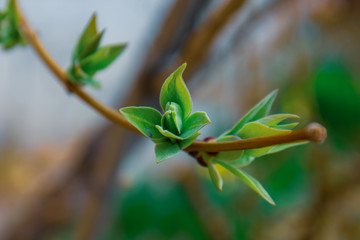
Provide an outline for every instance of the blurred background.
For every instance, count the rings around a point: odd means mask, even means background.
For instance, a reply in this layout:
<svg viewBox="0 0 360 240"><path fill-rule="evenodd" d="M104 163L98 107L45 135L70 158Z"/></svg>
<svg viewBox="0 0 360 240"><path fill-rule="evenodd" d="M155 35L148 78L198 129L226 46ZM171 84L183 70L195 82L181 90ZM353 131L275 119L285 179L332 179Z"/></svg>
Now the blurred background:
<svg viewBox="0 0 360 240"><path fill-rule="evenodd" d="M223 192L219 192L210 180L206 170L185 153L156 165L152 142L128 132L108 122L77 98L67 93L29 47L0 52L0 239L241 239L294 240L324 239L329 240L360 239L360 3L356 0L162 0L102 1L19 0L22 10L48 51L65 70L69 65L74 45L93 12L97 12L99 28L106 28L104 43L125 42L130 43L123 55L97 78L103 83L100 91L85 88L98 100L116 109L131 105L145 105L159 108L158 99L161 84L168 75L184 62L189 63L184 76L193 98L195 110L206 111L212 121L211 125L203 129L202 136L215 136L228 129L259 100L272 90L278 88L280 93L272 111L294 113L302 116L302 126L315 121L324 125L328 130L328 139L323 145L309 144L257 159L247 170L262 183L278 205L271 206L241 182L224 171L225 181ZM0 0L0 6L4 8L5 0Z"/></svg>

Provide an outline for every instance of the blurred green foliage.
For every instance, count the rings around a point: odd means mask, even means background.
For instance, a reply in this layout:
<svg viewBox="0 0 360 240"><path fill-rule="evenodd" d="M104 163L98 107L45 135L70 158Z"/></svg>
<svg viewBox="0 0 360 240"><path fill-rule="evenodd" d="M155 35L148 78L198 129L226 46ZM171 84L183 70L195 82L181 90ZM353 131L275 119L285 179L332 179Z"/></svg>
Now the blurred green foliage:
<svg viewBox="0 0 360 240"><path fill-rule="evenodd" d="M145 182L140 183L130 190L125 192L119 192L118 196L114 199L114 204L122 202L122 205L116 205L114 217L110 230L105 234L107 239L165 239L187 239L191 238L198 239L207 239L206 233L203 231L203 227L196 213L186 197L184 190L178 183L174 182L169 186L169 181L165 184L158 183L155 187L152 183L145 180Z"/></svg>
<svg viewBox="0 0 360 240"><path fill-rule="evenodd" d="M93 77L97 72L106 68L123 52L126 47L126 44L116 44L112 45L100 46L101 40L105 31L98 32L96 20L96 15L94 13L87 26L80 37L76 46L74 50L72 59L72 63L67 72L70 80L75 84L84 85L88 85L94 88L100 88L101 86L99 82Z"/></svg>
<svg viewBox="0 0 360 240"><path fill-rule="evenodd" d="M17 45L26 45L25 41L19 30L19 19L16 8L16 4L14 0L9 0L7 3L7 7L3 12L0 8L0 44L2 45L3 49L10 49Z"/></svg>
<svg viewBox="0 0 360 240"><path fill-rule="evenodd" d="M356 79L346 66L344 62L336 59L328 59L323 62L320 65L316 70L312 81L314 85L314 97L318 106L317 110L329 131L331 139L336 142L337 147L342 149L349 148L359 148L360 144L359 140L360 126L360 89L359 78Z"/></svg>

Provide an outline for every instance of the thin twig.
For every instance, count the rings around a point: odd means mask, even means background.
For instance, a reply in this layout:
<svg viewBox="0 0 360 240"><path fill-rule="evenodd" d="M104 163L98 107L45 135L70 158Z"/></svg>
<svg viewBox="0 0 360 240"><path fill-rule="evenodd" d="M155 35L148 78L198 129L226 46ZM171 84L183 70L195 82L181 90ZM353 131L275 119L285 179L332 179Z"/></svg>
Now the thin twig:
<svg viewBox="0 0 360 240"><path fill-rule="evenodd" d="M124 116L99 102L84 91L70 82L65 71L55 62L42 45L36 34L32 29L21 12L19 7L17 7L19 18L20 31L42 60L64 86L80 98L106 118L123 127L138 134L140 134L139 130L138 130L126 120ZM239 150L265 147L280 144L299 141L306 141L321 142L326 139L326 129L319 124L313 124L303 129L297 130L289 134L253 138L234 141L209 143L210 142L195 142L189 147L184 150L186 151L198 151L217 152Z"/></svg>
<svg viewBox="0 0 360 240"><path fill-rule="evenodd" d="M218 152L240 150L259 148L281 144L302 141L310 141L318 143L322 143L327 137L327 132L325 128L321 125L317 123L311 123L304 128L290 132L292 133L283 134L261 137L245 139L228 142L194 142L192 145L185 149L185 151L190 152L196 151L213 152Z"/></svg>

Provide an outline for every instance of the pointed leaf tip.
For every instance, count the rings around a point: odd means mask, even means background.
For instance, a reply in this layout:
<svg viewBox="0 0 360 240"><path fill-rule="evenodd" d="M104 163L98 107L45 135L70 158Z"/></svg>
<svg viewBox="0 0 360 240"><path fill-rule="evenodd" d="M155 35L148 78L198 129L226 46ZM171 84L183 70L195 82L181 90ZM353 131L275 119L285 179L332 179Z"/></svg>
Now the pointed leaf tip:
<svg viewBox="0 0 360 240"><path fill-rule="evenodd" d="M237 135L237 134L245 124L250 122L255 121L266 116L269 113L273 103L277 95L277 90L274 90L271 92L259 102L250 110L233 126L231 130L225 133L225 135Z"/></svg>
<svg viewBox="0 0 360 240"><path fill-rule="evenodd" d="M115 45L110 45L102 47L101 47L94 53L88 56L80 61L80 64L83 70L90 75L94 74L98 71L104 69L110 65L123 51L125 49L125 45L123 44L119 44Z"/></svg>
<svg viewBox="0 0 360 240"><path fill-rule="evenodd" d="M271 204L275 206L275 203L271 197L265 189L258 180L253 177L249 174L239 169L228 163L220 161L214 161L225 168L236 176L256 192L264 199Z"/></svg>
<svg viewBox="0 0 360 240"><path fill-rule="evenodd" d="M182 75L186 67L186 62L178 68L167 78L162 86L160 94L160 104L163 110L165 111L168 102L173 102L180 105L184 115L183 117L185 118L191 114L192 108L192 102L190 94L183 80Z"/></svg>
<svg viewBox="0 0 360 240"><path fill-rule="evenodd" d="M97 18L95 13L94 13L89 21L78 42L76 50L76 57L79 57L88 44L95 38L98 32L97 27L96 18Z"/></svg>
<svg viewBox="0 0 360 240"><path fill-rule="evenodd" d="M101 40L104 34L105 30L100 31L102 32L97 33L97 34L84 48L79 54L78 59L80 60L96 52L96 51L99 47Z"/></svg>
<svg viewBox="0 0 360 240"><path fill-rule="evenodd" d="M217 188L221 193L223 185L223 180L216 166L212 161L209 161L207 162L209 174L213 182Z"/></svg>

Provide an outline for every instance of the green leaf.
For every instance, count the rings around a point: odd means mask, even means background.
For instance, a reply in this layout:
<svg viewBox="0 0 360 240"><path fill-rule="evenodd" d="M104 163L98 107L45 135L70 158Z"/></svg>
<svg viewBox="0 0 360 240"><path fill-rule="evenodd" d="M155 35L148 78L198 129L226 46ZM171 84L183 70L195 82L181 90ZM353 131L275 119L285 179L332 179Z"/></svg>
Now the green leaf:
<svg viewBox="0 0 360 240"><path fill-rule="evenodd" d="M234 161L238 159L243 155L244 151L245 150L240 150L238 151L233 151L219 152L215 158L216 160L229 161ZM222 142L239 140L240 138L237 136L221 136L223 137L219 137L216 141L218 142Z"/></svg>
<svg viewBox="0 0 360 240"><path fill-rule="evenodd" d="M183 128L184 131L179 135L176 134L170 131L159 125L155 126L161 134L166 137L175 139L179 140L183 140L187 139L191 137L195 134L202 128L206 125L210 123L210 121L205 112L196 112L186 119L184 123ZM164 121L163 119L161 120Z"/></svg>
<svg viewBox="0 0 360 240"><path fill-rule="evenodd" d="M252 189L256 192L263 198L271 204L275 206L275 204L272 198L271 197L258 180L253 177L247 173L235 167L228 163L219 161L215 161L217 163L225 168L239 178Z"/></svg>
<svg viewBox="0 0 360 240"><path fill-rule="evenodd" d="M180 105L177 104L173 102L168 102L166 108L166 112L169 111L171 111L171 116L172 120L176 127L178 135L179 134L180 134L182 129L183 121L183 113L181 108Z"/></svg>
<svg viewBox="0 0 360 240"><path fill-rule="evenodd" d="M79 59L80 60L96 52L96 51L99 47L100 43L104 33L104 31L102 31L96 35L84 48L82 52L80 53L78 57Z"/></svg>
<svg viewBox="0 0 360 240"><path fill-rule="evenodd" d="M309 141L301 141L299 142L290 143L286 144L282 144L274 146L267 154L278 153L276 152L282 151L286 149L301 145L309 143Z"/></svg>
<svg viewBox="0 0 360 240"><path fill-rule="evenodd" d="M269 136L283 134L292 132L289 130L281 130L273 128L271 128L258 122L249 122L251 123L247 123L238 133L238 136L242 139L254 138L256 137ZM273 146L269 146L269 147L254 149L245 150L243 155L258 157L266 154L269 150L273 148Z"/></svg>
<svg viewBox="0 0 360 240"><path fill-rule="evenodd" d="M243 167L247 166L252 163L255 159L255 157L248 156L244 156L244 155L242 156L236 160L231 162L232 165L240 168Z"/></svg>
<svg viewBox="0 0 360 240"><path fill-rule="evenodd" d="M295 128L299 123L300 122L293 122L295 123L284 124L280 124L275 126L274 128L282 130L291 130Z"/></svg>
<svg viewBox="0 0 360 240"><path fill-rule="evenodd" d="M88 56L80 61L80 64L83 70L84 71L90 75L94 75L96 72L105 68L111 64L123 51L126 47L126 44L117 44L119 45L115 45L102 47L95 53Z"/></svg>
<svg viewBox="0 0 360 240"><path fill-rule="evenodd" d="M23 45L27 45L19 30L19 20L18 16L16 2L13 0L8 1L8 2L6 11L1 13L0 28L0 42L3 46L4 49L9 49L19 44Z"/></svg>
<svg viewBox="0 0 360 240"><path fill-rule="evenodd" d="M181 150L178 144L169 142L164 142L156 144L155 149L156 159L157 163L158 163L165 160L170 158L173 157L178 154Z"/></svg>
<svg viewBox="0 0 360 240"><path fill-rule="evenodd" d="M160 104L163 110L165 111L168 102L174 102L181 106L184 115L183 118L189 116L192 110L192 102L190 94L183 80L182 75L186 67L186 63L184 63L167 78L162 86L160 94Z"/></svg>
<svg viewBox="0 0 360 240"><path fill-rule="evenodd" d="M0 21L4 20L7 16L7 12L3 11L0 10ZM1 28L1 24L0 26Z"/></svg>
<svg viewBox="0 0 360 240"><path fill-rule="evenodd" d="M183 126L183 130L181 134L181 138L182 137L185 139L191 136L197 132L205 126L211 122L209 118L205 112L196 112L192 114L186 119L185 120Z"/></svg>
<svg viewBox="0 0 360 240"><path fill-rule="evenodd" d="M180 133L178 130L178 125L177 127L175 120L176 122L176 116L174 117L173 115L177 113L175 113L170 110L166 112L165 112L163 116L162 115L161 124L162 129L167 130L177 136L181 134Z"/></svg>
<svg viewBox="0 0 360 240"><path fill-rule="evenodd" d="M82 55L85 48L95 39L98 34L96 20L96 14L94 13L91 18L85 29L82 34L78 42L78 43L75 53L76 51L76 56L78 59Z"/></svg>
<svg viewBox="0 0 360 240"><path fill-rule="evenodd" d="M88 75L84 72L82 70L80 66L76 64L77 65L72 65L67 71L67 73L69 80L75 84L81 85L86 84L84 85L88 85L96 89L100 89L101 88L101 84L91 76Z"/></svg>
<svg viewBox="0 0 360 240"><path fill-rule="evenodd" d="M184 140L184 138L173 133L168 130L163 129L163 127L159 125L157 125L155 126L158 131L164 136L170 138L180 140Z"/></svg>
<svg viewBox="0 0 360 240"><path fill-rule="evenodd" d="M242 119L238 121L232 129L224 134L225 135L238 135L239 130L247 123L253 121L255 121L267 115L268 114L275 99L278 91L274 90L263 99L254 107L249 111L248 111Z"/></svg>
<svg viewBox="0 0 360 240"><path fill-rule="evenodd" d="M262 118L256 121L259 122L270 127L274 127L278 126L279 123L284 120L290 118L301 118L297 115L293 114L274 114Z"/></svg>
<svg viewBox="0 0 360 240"><path fill-rule="evenodd" d="M7 16L10 22L11 26L14 30L18 28L18 18L17 13L15 0L10 0L8 1L7 12Z"/></svg>
<svg viewBox="0 0 360 240"><path fill-rule="evenodd" d="M164 138L159 132L156 128L155 125L160 124L161 119L161 115L160 112L153 108L147 107L124 107L126 108L121 108L120 111L129 122L133 125L142 133L146 136L151 138L152 139L158 140Z"/></svg>
<svg viewBox="0 0 360 240"><path fill-rule="evenodd" d="M179 143L180 148L183 149L184 149L191 145L196 139L200 134L200 132L198 132L189 138L184 140L180 140Z"/></svg>
<svg viewBox="0 0 360 240"><path fill-rule="evenodd" d="M220 192L221 191L222 191L223 184L223 180L218 170L215 165L212 161L208 162L207 162L209 174L213 182Z"/></svg>
<svg viewBox="0 0 360 240"><path fill-rule="evenodd" d="M80 82L84 84L88 85L96 89L100 89L101 87L101 86L100 82L96 80L92 77L88 77L86 78L80 79Z"/></svg>

